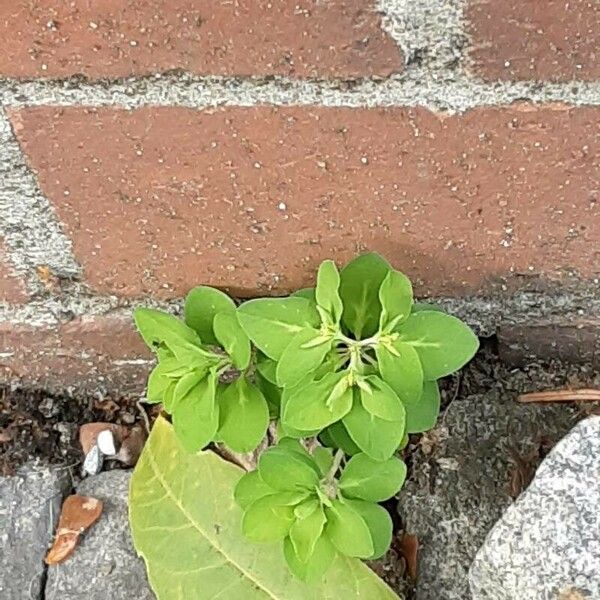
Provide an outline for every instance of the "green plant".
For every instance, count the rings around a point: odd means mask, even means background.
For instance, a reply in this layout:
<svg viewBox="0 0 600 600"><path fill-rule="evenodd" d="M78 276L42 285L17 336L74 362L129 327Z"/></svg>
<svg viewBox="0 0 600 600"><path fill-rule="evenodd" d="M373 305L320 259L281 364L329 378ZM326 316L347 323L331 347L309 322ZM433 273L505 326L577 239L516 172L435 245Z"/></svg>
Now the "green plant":
<svg viewBox="0 0 600 600"><path fill-rule="evenodd" d="M479 343L471 330L458 319L426 305L414 303L411 282L377 254L367 254L354 259L339 272L331 260L320 264L315 288L303 289L288 297L252 299L237 307L227 295L208 287L193 288L185 301L185 322L158 310L137 309L134 319L144 339L156 353L159 362L149 377L147 396L149 402L161 402L183 447L193 453L216 441L241 454L256 449L265 437L270 418L276 422L279 443L261 454L257 469L240 478L234 497L244 512L241 526L248 539L259 542L283 540L283 551L291 571L302 581L318 581L336 556L375 558L386 552L391 538L391 520L379 503L398 492L407 473L403 462L393 455L406 443L408 434L426 431L436 423L440 401L437 380L461 368L475 354Z"/></svg>

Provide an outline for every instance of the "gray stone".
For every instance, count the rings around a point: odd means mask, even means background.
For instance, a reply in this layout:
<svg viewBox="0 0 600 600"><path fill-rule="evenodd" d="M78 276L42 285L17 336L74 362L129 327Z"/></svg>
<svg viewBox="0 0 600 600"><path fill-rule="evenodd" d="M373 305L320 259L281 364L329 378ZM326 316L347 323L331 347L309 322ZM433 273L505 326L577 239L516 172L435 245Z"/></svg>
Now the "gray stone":
<svg viewBox="0 0 600 600"><path fill-rule="evenodd" d="M531 485L505 513L489 534L470 570L470 585L474 600L533 600L600 599L600 417L592 417L582 422L552 450L540 466Z"/></svg>
<svg viewBox="0 0 600 600"><path fill-rule="evenodd" d="M43 560L53 536L63 498L68 492L72 484L67 471L43 467L34 463L30 463L20 468L15 476L0 478L0 597L4 600L32 600L43 597L43 589L46 569Z"/></svg>
<svg viewBox="0 0 600 600"><path fill-rule="evenodd" d="M549 446L563 437L581 417L575 407L564 405L519 404L515 400L516 394L509 389L510 381L496 383L493 374L491 384L499 386L485 394L471 395L464 399L454 400L441 416L437 427L423 436L416 447L410 451L410 477L400 494L399 511L409 533L417 535L420 543L419 574L416 590L416 600L464 600L469 598L468 571L474 557L489 531L513 500L510 482L516 480L515 457L534 456L541 446Z"/></svg>
<svg viewBox="0 0 600 600"><path fill-rule="evenodd" d="M132 544L128 522L127 499L131 471L113 470L85 479L77 488L77 493L94 497L104 502L104 509L100 518L86 533L72 556L62 564L48 569L48 577L46 587L46 599L75 600L132 600L153 600L155 597L148 586L145 568L142 560L138 558Z"/></svg>

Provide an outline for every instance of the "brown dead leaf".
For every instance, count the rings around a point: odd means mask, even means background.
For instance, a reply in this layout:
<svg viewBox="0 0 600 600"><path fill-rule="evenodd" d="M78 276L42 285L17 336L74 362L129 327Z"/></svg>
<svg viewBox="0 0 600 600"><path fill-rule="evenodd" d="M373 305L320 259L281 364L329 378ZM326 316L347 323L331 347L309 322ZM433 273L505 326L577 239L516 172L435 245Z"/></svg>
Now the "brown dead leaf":
<svg viewBox="0 0 600 600"><path fill-rule="evenodd" d="M406 571L409 578L413 583L417 581L418 573L418 552L419 546L418 537L415 535L404 533L403 534L400 541L400 551L406 563Z"/></svg>
<svg viewBox="0 0 600 600"><path fill-rule="evenodd" d="M44 285L47 289L51 289L59 285L59 279L52 271L49 266L45 265L38 265L36 268L36 272L39 279Z"/></svg>
<svg viewBox="0 0 600 600"><path fill-rule="evenodd" d="M127 433L121 440L121 445L115 457L119 461L126 466L135 466L142 451L147 435L145 430L140 426L135 426L130 429L127 429Z"/></svg>
<svg viewBox="0 0 600 600"><path fill-rule="evenodd" d="M123 439L129 434L128 428L124 426L110 423L100 422L93 423L87 423L81 426L79 430L79 440L84 454L87 455L96 442L99 433L105 430L110 430L113 434L117 447L120 447Z"/></svg>
<svg viewBox="0 0 600 600"><path fill-rule="evenodd" d="M59 564L68 558L74 551L80 535L98 520L102 513L103 503L95 498L77 495L72 495L64 499L54 542L45 559L46 564L51 565Z"/></svg>
<svg viewBox="0 0 600 600"><path fill-rule="evenodd" d="M574 390L566 389L564 390L556 390L539 392L535 392L523 394L518 397L518 401L522 403L539 402L589 402L600 401L600 390L596 389L584 389Z"/></svg>

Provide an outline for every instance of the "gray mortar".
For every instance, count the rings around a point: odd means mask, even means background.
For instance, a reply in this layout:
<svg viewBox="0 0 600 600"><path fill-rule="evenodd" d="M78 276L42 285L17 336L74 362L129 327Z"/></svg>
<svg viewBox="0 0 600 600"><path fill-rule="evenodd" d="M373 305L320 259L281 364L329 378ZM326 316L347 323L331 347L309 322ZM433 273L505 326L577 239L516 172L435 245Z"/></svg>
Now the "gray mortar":
<svg viewBox="0 0 600 600"><path fill-rule="evenodd" d="M50 203L40 192L35 178L27 166L4 110L0 109L0 215L0 233L9 252L11 261L15 271L25 279L36 292L38 284L34 269L39 265L46 265L57 275L63 277L72 277L78 274L79 268L71 252L71 242L63 233Z"/></svg>
<svg viewBox="0 0 600 600"><path fill-rule="evenodd" d="M600 292L597 285L587 283L569 290L537 292L522 291L510 296L475 296L459 298L447 297L429 298L425 300L466 321L483 337L494 335L500 325L524 325L539 322L564 324L584 318L589 322L600 319ZM0 321L37 326L52 326L80 316L104 315L129 316L135 306L146 306L166 310L175 314L181 314L183 299L163 302L150 298L128 302L113 296L93 297L76 294L68 294L60 297L35 300L25 306L13 306L0 303Z"/></svg>
<svg viewBox="0 0 600 600"><path fill-rule="evenodd" d="M268 78L249 78L197 77L182 72L113 81L89 82L76 77L65 81L45 80L20 82L0 78L0 104L15 106L37 106L41 105L102 107L107 106L130 109L146 106L175 106L201 109L216 106L236 106L249 107L259 105L285 106L364 107L424 107L437 112L456 113L479 107L506 105L516 101L528 101L534 103L563 103L574 106L600 106L600 82L568 82L564 83L520 82L503 82L485 83L465 76L440 72L431 78L428 69L414 68L403 74L382 81L364 80L354 82L305 80L301 81L282 77Z"/></svg>

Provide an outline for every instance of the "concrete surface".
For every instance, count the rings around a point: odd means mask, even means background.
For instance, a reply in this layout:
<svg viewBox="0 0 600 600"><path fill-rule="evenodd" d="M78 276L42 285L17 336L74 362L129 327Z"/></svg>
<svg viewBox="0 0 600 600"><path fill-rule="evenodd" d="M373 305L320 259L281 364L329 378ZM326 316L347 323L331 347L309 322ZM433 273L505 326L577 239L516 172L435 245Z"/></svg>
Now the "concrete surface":
<svg viewBox="0 0 600 600"><path fill-rule="evenodd" d="M513 505L509 507L487 537L470 570L469 581L474 600L553 600L557 598L600 598L600 417L592 417L580 423L553 449L540 466L532 483Z"/></svg>
<svg viewBox="0 0 600 600"><path fill-rule="evenodd" d="M18 470L16 475L9 477L0 477L0 597L4 600L43 600L46 570L43 560L52 540L64 495L68 493L72 484L67 470L46 467L33 463L28 463Z"/></svg>

